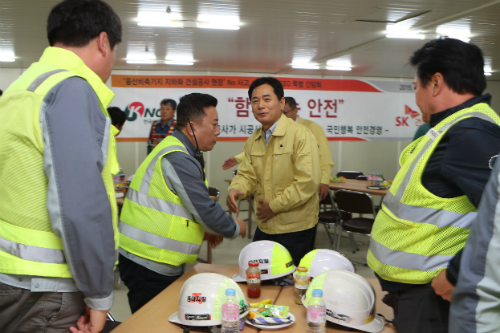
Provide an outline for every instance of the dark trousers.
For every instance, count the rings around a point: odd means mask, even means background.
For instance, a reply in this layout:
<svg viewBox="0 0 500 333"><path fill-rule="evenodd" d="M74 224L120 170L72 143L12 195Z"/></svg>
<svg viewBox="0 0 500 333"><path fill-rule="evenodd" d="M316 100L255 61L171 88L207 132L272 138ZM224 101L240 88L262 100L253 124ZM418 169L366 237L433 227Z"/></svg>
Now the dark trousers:
<svg viewBox="0 0 500 333"><path fill-rule="evenodd" d="M36 333L40 332L51 333L68 333L70 325L76 327L76 322L85 312L85 304L83 300L84 296L81 292L32 292L28 290L4 284L0 282L0 332L5 333Z"/></svg>
<svg viewBox="0 0 500 333"><path fill-rule="evenodd" d="M129 305L133 314L161 292L172 283L180 277L180 275L174 276L168 276L157 273L142 266L128 259L120 254L119 263L120 276L123 281L129 290L128 295Z"/></svg>
<svg viewBox="0 0 500 333"><path fill-rule="evenodd" d="M430 284L424 285L407 289L397 292L391 292L384 297L383 302L392 307L394 311L394 323L399 333L448 333L448 323L450 302L444 300L436 294Z"/></svg>
<svg viewBox="0 0 500 333"><path fill-rule="evenodd" d="M293 261L296 266L299 265L300 260L309 252L312 250L312 244L311 246L313 236L316 229L313 227L305 230L294 232L279 234L269 234L262 232L258 227L254 235L253 241L267 240L276 242L284 246L290 253L292 257Z"/></svg>

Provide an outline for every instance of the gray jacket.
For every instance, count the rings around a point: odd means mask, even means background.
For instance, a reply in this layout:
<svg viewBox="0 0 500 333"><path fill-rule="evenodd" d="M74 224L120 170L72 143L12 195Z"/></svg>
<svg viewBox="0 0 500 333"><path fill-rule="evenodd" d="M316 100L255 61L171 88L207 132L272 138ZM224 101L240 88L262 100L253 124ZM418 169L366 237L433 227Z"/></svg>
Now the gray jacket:
<svg viewBox="0 0 500 333"><path fill-rule="evenodd" d="M69 292L82 291L85 297L84 301L90 307L97 310L107 310L112 306L114 276L113 270L116 259L111 207L101 174L106 161L109 138L110 119L103 114L97 96L91 86L83 78L73 77L59 83L45 96L40 113L40 122L44 143L44 171L48 181L47 198L47 207L53 231L62 240L65 259L69 266L73 279L0 274L0 281L9 285L30 290L34 292Z"/></svg>

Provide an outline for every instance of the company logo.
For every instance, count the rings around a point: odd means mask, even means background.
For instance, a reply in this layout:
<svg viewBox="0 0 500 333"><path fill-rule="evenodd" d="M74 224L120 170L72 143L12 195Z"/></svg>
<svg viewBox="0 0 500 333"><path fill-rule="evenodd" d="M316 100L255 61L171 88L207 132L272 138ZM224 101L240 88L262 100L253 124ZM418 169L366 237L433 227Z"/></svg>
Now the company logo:
<svg viewBox="0 0 500 333"><path fill-rule="evenodd" d="M134 121L138 119L139 118L159 118L160 116L160 109L152 108L153 109L145 108L144 104L138 101L136 101L131 103L125 108L125 112L127 119L127 121Z"/></svg>
<svg viewBox="0 0 500 333"><path fill-rule="evenodd" d="M206 297L201 295L203 294L201 293L193 293L192 296L188 296L187 299L188 303L200 303L198 304L206 303Z"/></svg>
<svg viewBox="0 0 500 333"><path fill-rule="evenodd" d="M415 126L419 126L423 123L421 118L419 118L420 114L420 113L410 108L409 106L405 105L405 116L396 117L396 126L398 127L402 126L402 127L406 126L410 126L410 120L414 120L415 124Z"/></svg>

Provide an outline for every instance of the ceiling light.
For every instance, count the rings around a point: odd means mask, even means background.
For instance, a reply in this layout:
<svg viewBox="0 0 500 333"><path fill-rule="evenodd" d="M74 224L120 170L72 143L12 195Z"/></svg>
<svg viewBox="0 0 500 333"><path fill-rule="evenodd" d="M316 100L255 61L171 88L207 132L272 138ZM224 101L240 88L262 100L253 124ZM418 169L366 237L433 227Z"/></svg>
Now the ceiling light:
<svg viewBox="0 0 500 333"><path fill-rule="evenodd" d="M198 17L197 27L200 28L212 29L235 30L240 30L240 24L239 15L219 15L199 14Z"/></svg>
<svg viewBox="0 0 500 333"><path fill-rule="evenodd" d="M461 40L467 43L470 41L471 34L470 27L469 27L465 25L456 24L452 23L453 24L449 24L438 26L436 30L436 33L442 36L444 36Z"/></svg>
<svg viewBox="0 0 500 333"><path fill-rule="evenodd" d="M490 76L493 74L490 72L485 72L484 75L486 76Z"/></svg>
<svg viewBox="0 0 500 333"><path fill-rule="evenodd" d="M156 64L157 62L157 60L155 59L144 60L138 59L126 59L126 63L129 64Z"/></svg>
<svg viewBox="0 0 500 333"><path fill-rule="evenodd" d="M413 39L421 39L421 40L425 39L425 35L418 31L411 31L412 23L410 22L402 22L397 24L388 24L386 27L386 37L389 38Z"/></svg>
<svg viewBox="0 0 500 333"><path fill-rule="evenodd" d="M299 69L319 69L319 64L313 63L304 63L302 64L292 64L292 68Z"/></svg>
<svg viewBox="0 0 500 333"><path fill-rule="evenodd" d="M194 64L194 60L192 56L188 55L167 55L166 59L165 60L165 64L170 65L192 65Z"/></svg>
<svg viewBox="0 0 500 333"><path fill-rule="evenodd" d="M420 33L416 33L408 31L404 32L403 32L395 34L386 34L386 37L388 38L392 38L411 39L421 39L421 40L425 39L425 35Z"/></svg>
<svg viewBox="0 0 500 333"><path fill-rule="evenodd" d="M485 57L484 74L486 76L491 76L492 74L491 62L491 58L487 57Z"/></svg>
<svg viewBox="0 0 500 333"><path fill-rule="evenodd" d="M326 68L327 70L346 71L351 71L352 69L351 59L350 55L349 55L341 57L332 59L331 59L327 61Z"/></svg>
<svg viewBox="0 0 500 333"><path fill-rule="evenodd" d="M12 50L9 50L11 47L7 47L3 49L5 50L0 50L0 62L15 62L15 54L12 47Z"/></svg>
<svg viewBox="0 0 500 333"><path fill-rule="evenodd" d="M183 27L182 16L180 13L175 13L142 11L138 12L138 25L145 27L174 27L181 28Z"/></svg>

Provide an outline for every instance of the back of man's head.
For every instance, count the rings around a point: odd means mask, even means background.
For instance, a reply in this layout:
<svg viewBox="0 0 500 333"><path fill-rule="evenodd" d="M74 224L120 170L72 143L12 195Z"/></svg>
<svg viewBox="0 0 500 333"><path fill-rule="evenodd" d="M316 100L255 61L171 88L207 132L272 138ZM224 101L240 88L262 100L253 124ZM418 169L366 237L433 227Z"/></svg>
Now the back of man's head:
<svg viewBox="0 0 500 333"><path fill-rule="evenodd" d="M177 106L177 104L175 100L171 99L163 99L160 103L160 105L164 105L172 107L173 110L176 110Z"/></svg>
<svg viewBox="0 0 500 333"><path fill-rule="evenodd" d="M459 94L465 94L470 93L474 95L481 95L486 87L486 80L484 74L484 61L482 53L479 47L456 39L448 38L439 38L426 43L423 47L416 51L410 59L410 64L418 69L416 75L420 80L422 85L425 87L435 73L442 73L445 82L451 90Z"/></svg>
<svg viewBox="0 0 500 333"><path fill-rule="evenodd" d="M262 85L267 84L271 86L279 100L284 97L284 91L282 83L277 79L273 77L262 77L253 81L250 86L248 92L249 99L251 100L254 89Z"/></svg>
<svg viewBox="0 0 500 333"><path fill-rule="evenodd" d="M110 47L113 49L122 39L122 27L120 18L118 16L108 4L100 0L66 0L53 7L50 13L47 24L47 34L50 46L60 43L65 46L72 47L81 47L86 45L93 39L99 36L100 32L106 32L108 36Z"/></svg>
<svg viewBox="0 0 500 333"><path fill-rule="evenodd" d="M291 109L292 110L296 109L297 105L295 99L292 97L285 97L285 103L288 104Z"/></svg>
<svg viewBox="0 0 500 333"><path fill-rule="evenodd" d="M177 107L177 128L182 129L186 127L190 121L201 123L206 114L204 110L205 107L209 107L211 106L216 107L218 102L216 98L212 96L207 94L197 93L191 93L180 98L179 103Z"/></svg>
<svg viewBox="0 0 500 333"><path fill-rule="evenodd" d="M126 114L120 108L116 107L108 107L108 109L107 110L111 119L112 124L116 127L122 127L126 120Z"/></svg>

